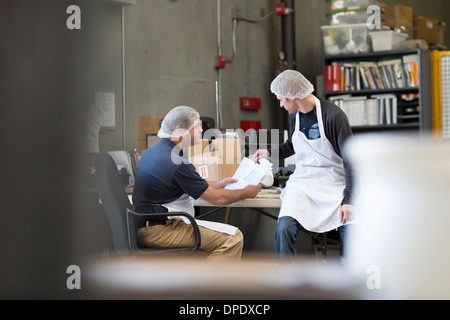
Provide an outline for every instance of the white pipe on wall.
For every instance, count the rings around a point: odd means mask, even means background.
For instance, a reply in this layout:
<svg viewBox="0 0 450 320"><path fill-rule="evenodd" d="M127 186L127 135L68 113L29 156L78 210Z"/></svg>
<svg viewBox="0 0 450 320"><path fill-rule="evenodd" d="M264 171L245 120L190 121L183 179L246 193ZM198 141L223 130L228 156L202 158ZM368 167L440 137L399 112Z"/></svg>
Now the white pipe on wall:
<svg viewBox="0 0 450 320"><path fill-rule="evenodd" d="M223 127L222 118L222 99L221 95L222 79L222 69L218 67L218 81L216 81L216 127L220 129ZM217 56L222 56L221 39L221 24L220 20L221 12L221 0L216 0L217 12Z"/></svg>
<svg viewBox="0 0 450 320"><path fill-rule="evenodd" d="M122 25L121 27L122 45L121 43L122 49L122 134L123 138L122 147L123 150L126 150L126 111L125 90L125 39L124 41L125 36L124 15L124 6L122 6L121 10L122 14L121 21Z"/></svg>

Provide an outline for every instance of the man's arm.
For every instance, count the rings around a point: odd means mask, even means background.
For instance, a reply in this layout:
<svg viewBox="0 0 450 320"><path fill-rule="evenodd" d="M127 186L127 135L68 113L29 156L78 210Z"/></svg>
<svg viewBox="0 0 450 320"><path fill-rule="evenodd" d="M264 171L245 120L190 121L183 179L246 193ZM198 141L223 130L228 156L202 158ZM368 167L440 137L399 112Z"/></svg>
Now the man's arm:
<svg viewBox="0 0 450 320"><path fill-rule="evenodd" d="M261 191L262 187L259 183L258 185L249 185L243 189L237 190L229 190L221 188L215 188L210 185L206 190L200 197L203 200L211 204L216 205L227 205L237 201L246 199L247 198L254 198Z"/></svg>
<svg viewBox="0 0 450 320"><path fill-rule="evenodd" d="M209 182L208 182L210 186L211 186L216 189L220 189L225 187L227 185L231 183L234 183L238 181L238 180L231 178L233 177L228 177L219 181Z"/></svg>
<svg viewBox="0 0 450 320"><path fill-rule="evenodd" d="M291 156L295 154L295 150L294 150L291 138L295 128L295 114L290 115L288 116L289 128L289 138L283 143L277 146L275 146L271 149L269 151L269 156L271 157L278 156L278 160L282 160Z"/></svg>
<svg viewBox="0 0 450 320"><path fill-rule="evenodd" d="M258 149L254 155L254 161L258 163L260 159L265 158L271 158L275 160L282 160L291 156L295 154L295 150L294 150L291 138L295 125L295 115L289 115L289 137L285 142L278 145L274 145L271 149Z"/></svg>

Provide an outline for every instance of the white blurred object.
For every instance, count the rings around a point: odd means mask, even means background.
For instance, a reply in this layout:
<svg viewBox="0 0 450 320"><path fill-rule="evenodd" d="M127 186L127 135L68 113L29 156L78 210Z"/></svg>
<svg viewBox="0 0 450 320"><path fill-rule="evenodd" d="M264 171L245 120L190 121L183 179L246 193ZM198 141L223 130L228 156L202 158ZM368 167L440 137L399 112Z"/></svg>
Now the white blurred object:
<svg viewBox="0 0 450 320"><path fill-rule="evenodd" d="M263 188L269 188L273 186L274 180L273 174L272 171L269 171L263 178L260 183L261 184Z"/></svg>
<svg viewBox="0 0 450 320"><path fill-rule="evenodd" d="M355 231L350 237L346 260L347 266L355 272L362 274L366 273L367 279L368 294L379 294L383 297L395 297L411 299L450 299L450 293L450 237L448 236L450 223L450 145L445 142L439 142L429 137L420 136L412 138L394 135L362 135L353 138L348 144L345 150L350 161L354 165L356 179L359 183L360 194L357 205L359 210L359 222Z"/></svg>

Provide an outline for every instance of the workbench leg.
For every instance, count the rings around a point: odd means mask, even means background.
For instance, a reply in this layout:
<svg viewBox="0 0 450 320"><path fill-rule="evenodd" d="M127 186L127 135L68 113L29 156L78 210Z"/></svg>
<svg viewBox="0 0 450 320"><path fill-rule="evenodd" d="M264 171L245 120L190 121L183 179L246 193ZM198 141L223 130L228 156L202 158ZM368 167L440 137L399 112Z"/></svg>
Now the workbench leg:
<svg viewBox="0 0 450 320"><path fill-rule="evenodd" d="M224 222L225 224L229 224L230 215L231 209L231 207L227 207L226 210L225 220Z"/></svg>

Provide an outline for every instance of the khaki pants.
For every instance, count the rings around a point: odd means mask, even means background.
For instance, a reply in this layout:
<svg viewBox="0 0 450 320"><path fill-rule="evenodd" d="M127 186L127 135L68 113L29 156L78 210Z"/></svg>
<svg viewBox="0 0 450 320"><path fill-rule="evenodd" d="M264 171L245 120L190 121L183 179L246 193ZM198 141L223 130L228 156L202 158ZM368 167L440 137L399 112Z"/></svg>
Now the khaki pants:
<svg viewBox="0 0 450 320"><path fill-rule="evenodd" d="M192 225L188 224L177 218L173 218L168 220L165 225L157 225L140 228L138 234L139 243L144 246L154 248L183 247L195 246L195 236ZM200 250L204 251L208 254L207 261L213 261L226 259L231 260L240 260L242 254L243 244L243 236L240 230L237 230L235 235L231 235L199 226L201 241Z"/></svg>

